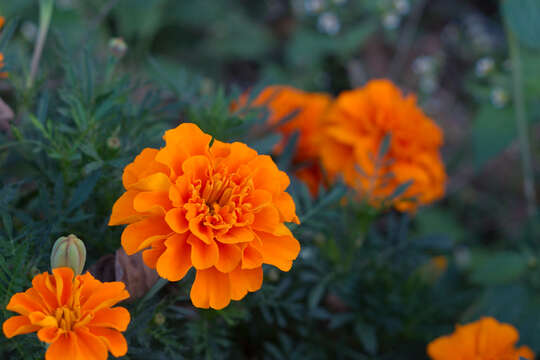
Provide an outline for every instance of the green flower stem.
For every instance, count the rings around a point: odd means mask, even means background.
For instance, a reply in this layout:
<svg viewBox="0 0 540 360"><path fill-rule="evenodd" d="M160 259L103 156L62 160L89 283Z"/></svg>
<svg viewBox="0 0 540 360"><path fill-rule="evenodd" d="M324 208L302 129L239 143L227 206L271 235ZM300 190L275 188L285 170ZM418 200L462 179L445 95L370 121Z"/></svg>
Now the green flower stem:
<svg viewBox="0 0 540 360"><path fill-rule="evenodd" d="M513 93L515 113L522 162L523 172L524 192L527 203L527 210L529 217L535 216L537 212L536 198L532 160L528 136L528 126L525 102L523 91L523 84L521 64L520 46L515 35L505 22L505 28L510 52L510 56L512 67L512 73Z"/></svg>
<svg viewBox="0 0 540 360"><path fill-rule="evenodd" d="M39 20L40 18L39 30L37 40L34 49L31 65L30 74L27 80L27 88L32 88L37 72L41 56L47 36L49 27L51 21L54 8L54 0L40 0L39 7L40 5L40 13Z"/></svg>

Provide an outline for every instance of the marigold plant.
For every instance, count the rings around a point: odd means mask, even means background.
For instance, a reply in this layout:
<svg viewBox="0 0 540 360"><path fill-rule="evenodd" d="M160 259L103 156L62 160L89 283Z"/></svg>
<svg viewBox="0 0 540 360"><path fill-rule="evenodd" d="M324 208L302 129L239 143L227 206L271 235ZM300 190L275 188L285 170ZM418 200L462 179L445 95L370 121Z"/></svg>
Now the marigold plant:
<svg viewBox="0 0 540 360"><path fill-rule="evenodd" d="M403 184L412 182L405 192L394 198L393 205L401 211L414 210L417 205L429 203L443 196L445 187L446 175L439 151L443 141L443 135L438 126L417 107L415 95L404 96L394 84L387 80L372 80L365 87L341 93L332 105L324 121L323 130L324 134L320 149L323 166L332 180L341 176L347 184L354 188L373 205L380 206L383 201L396 194L396 189ZM384 149L387 143L389 148Z"/></svg>
<svg viewBox="0 0 540 360"><path fill-rule="evenodd" d="M514 347L519 338L519 334L515 327L509 324L501 323L495 319L490 317L485 317L477 321L461 326L457 325L454 333L450 335L440 337L431 342L427 348L428 355L434 360L453 360L457 359L464 360L519 360L520 357L530 360L534 360L534 353L526 346Z"/></svg>
<svg viewBox="0 0 540 360"><path fill-rule="evenodd" d="M283 136L281 141L276 145L274 152L279 155L294 133L298 132L297 146L292 162L299 167L294 174L307 184L312 194L316 195L323 178L319 163L319 139L321 121L331 102L331 98L328 94L320 93L308 93L292 87L275 85L266 87L252 102L249 106L258 107L265 106L269 109L268 124L273 125L279 125L277 129ZM245 105L248 96L244 96L239 100L239 105ZM288 115L293 117L280 125L281 120L286 119Z"/></svg>
<svg viewBox="0 0 540 360"><path fill-rule="evenodd" d="M230 301L242 299L247 293L258 290L262 284L262 263L270 264L288 272L301 247L284 222L299 222L295 212L295 205L290 195L284 191L290 183L286 173L280 171L269 156L259 154L242 143L224 143L216 140L210 145L213 137L204 133L194 124L186 123L164 133L165 145L161 150L146 148L124 170L122 181L126 191L114 204L109 225L129 224L122 233L121 242L127 254L143 251L143 259L148 266L156 269L160 276L171 281L181 280L193 266L196 270L196 277L191 289L191 300L196 307L220 309L228 305Z"/></svg>
<svg viewBox="0 0 540 360"><path fill-rule="evenodd" d="M39 339L49 345L45 356L46 360L76 359L87 360L107 360L109 350L116 358L127 353L127 343L121 332L125 331L130 321L130 314L124 307L111 307L130 296L122 282L111 282L103 283L95 279L89 272L75 277L72 268L63 267L52 270L52 275L46 272L35 276L32 282L32 287L24 292L13 295L6 309L21 314L7 319L3 324L3 331L6 337L10 338L17 335L36 332Z"/></svg>

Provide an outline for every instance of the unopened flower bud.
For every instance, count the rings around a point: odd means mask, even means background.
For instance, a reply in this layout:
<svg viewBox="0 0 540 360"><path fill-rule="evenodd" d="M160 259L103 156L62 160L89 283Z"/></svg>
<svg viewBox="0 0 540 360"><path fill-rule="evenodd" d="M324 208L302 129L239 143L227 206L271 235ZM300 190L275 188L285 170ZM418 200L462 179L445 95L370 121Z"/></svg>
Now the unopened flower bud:
<svg viewBox="0 0 540 360"><path fill-rule="evenodd" d="M123 39L121 38L111 38L109 42L109 48L114 56L119 59L123 57L127 50L127 45Z"/></svg>
<svg viewBox="0 0 540 360"><path fill-rule="evenodd" d="M82 272L85 264L86 256L86 251L84 243L74 235L71 234L66 237L61 237L56 240L51 253L51 268L68 267L72 269L76 275L80 275Z"/></svg>

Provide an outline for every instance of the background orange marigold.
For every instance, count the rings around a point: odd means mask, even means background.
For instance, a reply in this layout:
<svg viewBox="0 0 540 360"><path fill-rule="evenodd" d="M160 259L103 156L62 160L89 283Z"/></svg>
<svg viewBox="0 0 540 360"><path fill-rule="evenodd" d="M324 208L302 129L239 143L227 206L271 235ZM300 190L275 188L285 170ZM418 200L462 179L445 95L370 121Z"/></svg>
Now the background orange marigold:
<svg viewBox="0 0 540 360"><path fill-rule="evenodd" d="M443 135L438 126L417 106L415 97L411 95L404 97L399 89L389 80L372 80L365 87L341 93L332 105L324 121L321 148L321 155L324 168L332 179L342 176L345 182L356 190L372 204L378 206L385 199L392 195L399 185L413 181L405 193L395 199L394 206L400 210L412 210L419 204L427 204L443 196L446 176L439 150L443 142ZM383 159L378 159L385 136L390 136L390 144ZM408 201L409 198L416 198L415 202Z"/></svg>
<svg viewBox="0 0 540 360"><path fill-rule="evenodd" d="M181 280L193 266L197 271L191 291L192 302L196 307L221 309L229 304L230 300L239 300L249 292L258 290L262 284L262 263L270 264L288 272L301 247L284 222L298 222L292 197L284 191L290 183L286 173L280 171L269 156L259 154L240 142L229 144L215 140L210 147L211 136L202 132L195 124L186 123L164 133L165 147L160 150L146 148L124 169L123 182L126 191L113 206L110 225L129 224L122 233L122 246L129 255L144 250L143 259L148 266L156 269L160 276L171 281Z"/></svg>
<svg viewBox="0 0 540 360"><path fill-rule="evenodd" d="M320 128L322 119L331 102L331 97L324 93L313 93L305 92L290 86L276 85L267 87L251 102L250 106L255 107L265 106L269 109L268 124L273 125L278 125L280 121L293 114L292 118L277 127L283 138L275 147L274 152L279 155L294 133L298 132L299 136L293 159L293 163L299 167L294 174L307 184L312 194L316 195L323 178L319 163ZM243 96L237 105L233 107L246 105L247 96Z"/></svg>
<svg viewBox="0 0 540 360"><path fill-rule="evenodd" d="M35 276L32 282L32 287L23 293L17 293L11 299L6 308L21 315L8 318L3 324L3 332L7 338L36 331L40 340L50 344L46 353L46 360L80 359L85 360L107 360L109 350L115 357L126 355L128 345L121 332L125 331L130 321L130 314L124 307L111 307L130 296L122 282L111 282L103 283L93 277L89 272L75 277L72 268L55 268L52 275L46 272Z"/></svg>
<svg viewBox="0 0 540 360"><path fill-rule="evenodd" d="M527 346L522 346L516 349L515 346L519 338L519 333L512 325L501 323L490 317L486 317L474 322L461 326L458 325L454 333L450 335L437 338L428 345L427 351L432 360L453 360L457 359L464 360L519 360L519 356L529 360L534 360L534 353Z"/></svg>

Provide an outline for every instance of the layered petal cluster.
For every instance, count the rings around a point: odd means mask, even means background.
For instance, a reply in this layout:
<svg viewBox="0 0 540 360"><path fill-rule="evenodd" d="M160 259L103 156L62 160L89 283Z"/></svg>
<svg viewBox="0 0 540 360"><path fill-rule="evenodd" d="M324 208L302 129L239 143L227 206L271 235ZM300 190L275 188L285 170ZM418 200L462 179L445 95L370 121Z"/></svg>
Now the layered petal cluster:
<svg viewBox="0 0 540 360"><path fill-rule="evenodd" d="M4 66L4 57L3 53L0 52L0 78L3 78L8 76L7 72L3 72L2 69ZM1 16L0 17L0 30L1 30L5 22L5 18Z"/></svg>
<svg viewBox="0 0 540 360"><path fill-rule="evenodd" d="M531 349L525 346L517 348L515 346L519 338L519 333L512 325L501 323L490 317L485 317L475 322L461 326L457 326L453 334L437 338L428 345L427 350L428 354L432 360L518 360L522 357L528 360L533 360L535 356Z"/></svg>
<svg viewBox="0 0 540 360"><path fill-rule="evenodd" d="M203 133L195 124L184 123L164 134L166 145L161 150L146 148L124 169L123 182L126 191L114 204L109 225L129 224L122 233L121 242L127 254L143 251L143 259L148 266L156 269L160 276L171 281L181 280L193 266L197 271L191 290L191 300L196 307L222 309L232 300L240 300L249 292L257 291L262 285L262 263L270 264L288 272L301 247L284 222L298 222L292 197L284 191L290 183L286 173L280 171L269 156L259 154L242 143L225 143L212 139L210 135Z"/></svg>
<svg viewBox="0 0 540 360"><path fill-rule="evenodd" d="M440 152L444 137L438 126L418 108L414 95L404 96L394 84L387 80L372 80L363 88L342 92L332 105L324 121L322 141L320 147L323 166L331 179L342 177L347 184L357 190L361 196L373 205L378 206L396 192L398 186L413 181L404 193L394 199L393 204L398 210L404 211L413 210L419 205L429 203L443 196L445 187L446 175ZM381 148L389 136L390 141L387 151Z"/></svg>
<svg viewBox="0 0 540 360"><path fill-rule="evenodd" d="M125 331L130 321L130 314L124 307L112 307L129 296L122 282L101 282L88 273L74 277L72 268L63 267L54 269L52 275L48 273L39 274L34 277L31 288L22 293L15 294L8 303L7 310L21 314L7 319L3 324L3 331L6 337L10 338L17 335L35 332L40 340L49 344L45 358L49 360L74 359L79 360L107 360L109 350L116 358L127 353L127 344L121 332Z"/></svg>
<svg viewBox="0 0 540 360"><path fill-rule="evenodd" d="M323 178L319 163L320 128L322 118L328 109L332 99L328 94L320 93L310 93L288 86L275 85L266 87L249 105L253 107L267 107L270 113L267 120L270 125L277 125L277 129L283 136L281 141L275 146L274 153L280 154L292 135L297 132L298 136L297 147L293 159L293 164L298 166L295 175L306 183L312 193L316 195ZM245 105L247 99L245 95L239 102L239 105ZM292 118L280 124L287 116L292 116Z"/></svg>

